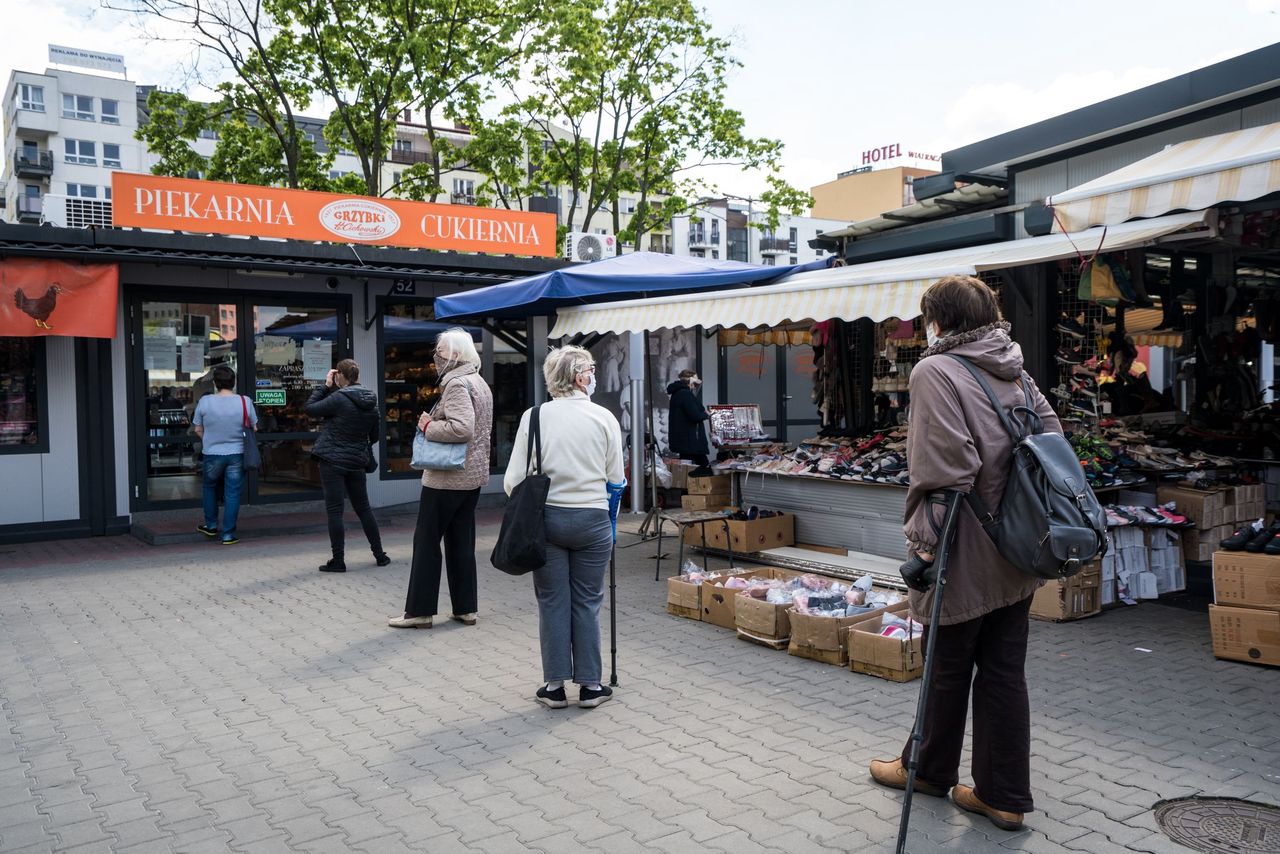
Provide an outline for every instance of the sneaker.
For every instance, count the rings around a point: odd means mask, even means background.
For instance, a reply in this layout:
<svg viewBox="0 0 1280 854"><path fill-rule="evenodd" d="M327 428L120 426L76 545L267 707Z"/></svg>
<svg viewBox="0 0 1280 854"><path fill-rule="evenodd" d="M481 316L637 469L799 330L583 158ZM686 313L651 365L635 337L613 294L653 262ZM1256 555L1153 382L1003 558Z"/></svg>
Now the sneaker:
<svg viewBox="0 0 1280 854"><path fill-rule="evenodd" d="M396 628L419 628L428 629L432 628L433 621L433 617L429 616L421 617L410 617L406 615L401 615L388 618L388 626Z"/></svg>
<svg viewBox="0 0 1280 854"><path fill-rule="evenodd" d="M1248 543L1262 531L1262 520L1256 520L1235 530L1232 535L1220 541L1220 548L1229 551L1242 551Z"/></svg>
<svg viewBox="0 0 1280 854"><path fill-rule="evenodd" d="M1263 553L1267 545L1269 545L1275 536L1280 533L1280 522L1274 522L1269 526L1264 528L1249 541L1244 547L1246 551L1253 553Z"/></svg>
<svg viewBox="0 0 1280 854"><path fill-rule="evenodd" d="M1280 555L1280 532L1264 547L1263 552L1267 555L1273 556Z"/></svg>
<svg viewBox="0 0 1280 854"><path fill-rule="evenodd" d="M240 540L237 535L224 536L221 540L221 545L231 545L238 544Z"/></svg>
<svg viewBox="0 0 1280 854"><path fill-rule="evenodd" d="M580 689L578 706L582 708L594 708L610 700L612 696L612 692L610 688L602 684L597 689L593 689L583 686Z"/></svg>
<svg viewBox="0 0 1280 854"><path fill-rule="evenodd" d="M381 567L388 566L391 562L391 557L384 552L375 556L376 566Z"/></svg>
<svg viewBox="0 0 1280 854"><path fill-rule="evenodd" d="M957 784L952 791L952 798L956 805L967 811L986 816L994 825L1003 830L1012 831L1020 830L1023 825L1023 814L1014 812L995 809L978 799L972 787Z"/></svg>
<svg viewBox="0 0 1280 854"><path fill-rule="evenodd" d="M216 537L218 534L218 528L201 524L197 526L196 530L201 533L210 538Z"/></svg>
<svg viewBox="0 0 1280 854"><path fill-rule="evenodd" d="M566 693L563 686L554 690L549 690L545 684L536 691L536 698L538 702L549 708L556 709L566 708L568 704Z"/></svg>
<svg viewBox="0 0 1280 854"><path fill-rule="evenodd" d="M346 570L345 562L341 560L331 558L330 560L318 567L319 571L324 572L345 572Z"/></svg>
<svg viewBox="0 0 1280 854"><path fill-rule="evenodd" d="M473 613L461 614L451 614L451 619L468 626L474 626L477 622L477 613L471 612Z"/></svg>
<svg viewBox="0 0 1280 854"><path fill-rule="evenodd" d="M1078 339L1084 338L1087 333L1086 328L1073 317L1063 317L1056 325L1056 330L1069 336Z"/></svg>
<svg viewBox="0 0 1280 854"><path fill-rule="evenodd" d="M1084 362L1084 359L1078 350L1072 350L1064 347L1059 349L1055 355L1055 359L1059 364L1078 365Z"/></svg>
<svg viewBox="0 0 1280 854"><path fill-rule="evenodd" d="M870 774L873 780L881 785L896 789L905 790L908 776L908 772L901 758L891 760L873 760L870 765ZM935 785L917 778L914 783L913 791L935 797L945 797L948 791L946 787Z"/></svg>

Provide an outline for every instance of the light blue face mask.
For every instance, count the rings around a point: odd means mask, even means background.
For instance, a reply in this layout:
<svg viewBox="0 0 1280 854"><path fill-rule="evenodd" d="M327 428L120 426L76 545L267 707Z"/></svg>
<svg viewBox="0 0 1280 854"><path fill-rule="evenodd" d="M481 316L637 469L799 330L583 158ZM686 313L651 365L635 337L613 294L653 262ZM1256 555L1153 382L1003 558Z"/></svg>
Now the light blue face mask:
<svg viewBox="0 0 1280 854"><path fill-rule="evenodd" d="M594 372L590 376L588 383L584 391L589 398L593 395L596 389L596 378Z"/></svg>
<svg viewBox="0 0 1280 854"><path fill-rule="evenodd" d="M925 329L928 348L936 345L942 338L947 337L948 333L940 332L934 333L938 325L930 323Z"/></svg>

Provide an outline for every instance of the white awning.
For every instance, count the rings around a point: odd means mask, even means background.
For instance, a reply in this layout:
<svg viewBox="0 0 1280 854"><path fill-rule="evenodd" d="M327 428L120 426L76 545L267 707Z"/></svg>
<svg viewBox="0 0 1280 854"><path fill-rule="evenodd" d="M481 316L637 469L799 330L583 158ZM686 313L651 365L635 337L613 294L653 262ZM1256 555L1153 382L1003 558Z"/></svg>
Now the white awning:
<svg viewBox="0 0 1280 854"><path fill-rule="evenodd" d="M938 278L948 275L963 275L1077 256L1077 250L1087 256L1097 251L1115 251L1142 246L1160 237L1205 223L1208 213L1195 212L1130 223L1107 229L1098 228L1074 235L1058 234L856 265L795 273L771 285L710 293L659 297L560 309L551 338L587 333L628 332L684 327L776 326L789 322L868 318L879 321L892 317L908 319L918 315L921 294Z"/></svg>
<svg viewBox="0 0 1280 854"><path fill-rule="evenodd" d="M1045 199L1057 215L1053 230L1076 231L1093 226L1119 224L1135 218L1158 216L1176 210L1201 210L1223 202L1252 200L1280 190L1280 123L1274 124L1169 145L1158 153L1089 182Z"/></svg>

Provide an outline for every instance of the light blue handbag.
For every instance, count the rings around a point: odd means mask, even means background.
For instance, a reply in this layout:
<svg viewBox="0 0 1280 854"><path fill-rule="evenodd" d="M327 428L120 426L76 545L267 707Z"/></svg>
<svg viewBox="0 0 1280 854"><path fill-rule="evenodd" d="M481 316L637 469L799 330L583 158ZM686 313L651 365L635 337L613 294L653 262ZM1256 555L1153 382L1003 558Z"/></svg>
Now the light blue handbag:
<svg viewBox="0 0 1280 854"><path fill-rule="evenodd" d="M453 443L435 442L428 440L424 432L415 430L412 452L411 467L416 470L457 471L465 470L465 466L469 442ZM467 394L471 394L470 385Z"/></svg>

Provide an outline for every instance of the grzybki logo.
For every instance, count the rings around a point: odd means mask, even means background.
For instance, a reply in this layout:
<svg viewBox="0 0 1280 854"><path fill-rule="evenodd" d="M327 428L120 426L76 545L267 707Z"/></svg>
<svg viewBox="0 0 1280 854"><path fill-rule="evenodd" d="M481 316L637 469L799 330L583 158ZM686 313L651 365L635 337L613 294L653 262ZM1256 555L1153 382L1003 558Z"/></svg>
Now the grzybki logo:
<svg viewBox="0 0 1280 854"><path fill-rule="evenodd" d="M318 214L323 227L332 233L345 239L371 241L387 238L395 234L400 228L400 219L392 209L377 202L357 199L347 199L333 202L323 207Z"/></svg>

